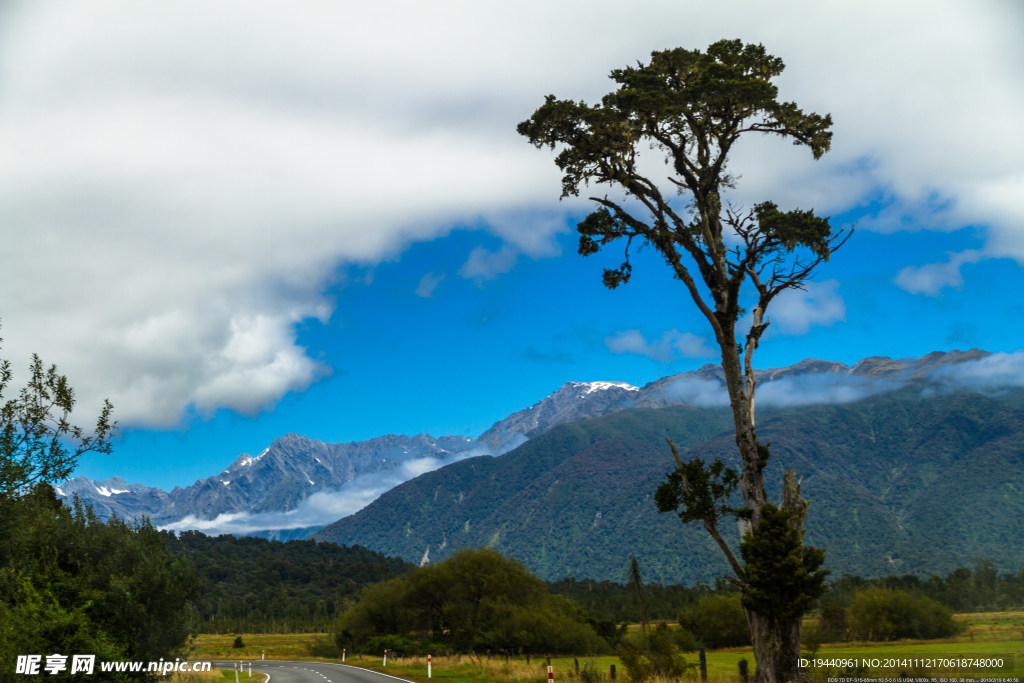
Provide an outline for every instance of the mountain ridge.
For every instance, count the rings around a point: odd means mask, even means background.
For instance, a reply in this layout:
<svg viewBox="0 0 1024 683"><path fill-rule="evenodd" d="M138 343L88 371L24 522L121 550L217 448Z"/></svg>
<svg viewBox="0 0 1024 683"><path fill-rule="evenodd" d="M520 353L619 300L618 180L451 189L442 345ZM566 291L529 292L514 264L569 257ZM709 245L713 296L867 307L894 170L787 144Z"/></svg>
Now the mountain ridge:
<svg viewBox="0 0 1024 683"><path fill-rule="evenodd" d="M334 519L319 521L301 514L315 495L354 489L365 480L380 488L407 478L426 465L435 466L477 455L502 455L559 425L636 408L655 408L676 405L724 405L724 380L720 366L707 364L697 369L660 378L640 387L617 381L567 382L543 399L498 421L476 439L463 436L397 435L391 434L357 442L330 444L293 433L277 438L257 457L242 453L222 472L168 492L139 484L127 484L117 476L99 483L79 476L58 487L58 494L68 501L76 494L105 517L115 514L126 519L145 514L156 524L180 528L214 529L216 520L241 515L263 516L275 526L264 531L249 527L242 532L292 539L302 529L311 530ZM990 353L975 349L967 351L933 352L917 359L895 359L878 356L865 358L851 366L819 359L805 359L787 367L755 371L761 390L759 402L770 404L772 400L793 400L794 392L809 399L829 393L832 382L858 381L844 400L892 389L901 382L921 382L938 369L988 358ZM821 385L789 392L786 383L812 379Z"/></svg>
<svg viewBox="0 0 1024 683"><path fill-rule="evenodd" d="M673 406L658 409L640 408L560 426L499 458L470 460L425 475L396 487L362 510L316 532L314 539L358 544L412 561L428 553L434 561L463 546L488 546L518 560L547 581L569 577L623 581L629 557L636 556L650 581L711 581L728 571L720 551L699 525L681 525L674 515L658 515L651 497L671 464L664 438L672 438L685 457L718 458L736 467L736 450L728 409ZM1024 554L1011 539L1024 537L1024 496L1019 486L1024 467L1024 392L1019 390L996 399L966 392L927 396L912 387L846 404L766 409L759 424L759 437L773 445L766 476L772 500L779 496L783 469L796 469L811 505L806 522L807 542L827 548L826 565L835 572L868 577L908 573L923 575L948 572L978 557L993 560L1000 569L1014 571L1024 564ZM722 528L735 547L739 529Z"/></svg>

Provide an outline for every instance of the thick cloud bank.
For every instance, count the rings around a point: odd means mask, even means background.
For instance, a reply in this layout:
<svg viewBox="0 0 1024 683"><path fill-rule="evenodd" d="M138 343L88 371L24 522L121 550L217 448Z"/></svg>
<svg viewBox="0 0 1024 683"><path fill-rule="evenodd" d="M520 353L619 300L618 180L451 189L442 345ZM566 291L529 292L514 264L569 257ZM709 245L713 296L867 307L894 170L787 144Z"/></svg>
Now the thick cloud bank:
<svg viewBox="0 0 1024 683"><path fill-rule="evenodd" d="M462 275L482 283L515 266L519 254L552 255L551 235L578 204L556 202L558 179L550 157L526 145L514 129L550 93L594 102L609 86L606 73L668 46L702 47L725 36L763 43L789 65L782 84L787 96L813 111L832 112L837 132L831 155L812 165L804 151L761 140L736 149L735 166L745 170L736 199L749 205L766 197L834 213L882 196L883 210L863 227L884 230L987 225L984 257L1007 255L1024 262L1024 138L996 132L1015 130L1024 102L1019 5L999 2L829 2L787 9L760 3L639 2L624 14L622 2L412 2L284 4L254 1L147 3L8 2L0 6L0 298L6 357L20 359L36 351L71 375L86 408L109 396L122 424L171 425L188 410L257 412L329 372L296 339L297 323L330 317L337 303L325 295L345 264L375 262L464 224L487 226L506 243L499 250L468 253ZM956 275L909 270L904 285L925 292L956 281ZM835 289L817 292L821 325L843 318ZM809 313L794 300L794 333ZM428 297L438 282L424 279L417 293Z"/></svg>
<svg viewBox="0 0 1024 683"><path fill-rule="evenodd" d="M921 389L922 395L959 391L972 391L985 394L998 394L1007 390L1024 388L1024 350L1012 353L994 353L983 358L934 368L921 375L909 367L905 373L881 377L866 376L849 373L812 373L786 376L776 380L759 382L756 392L756 405L764 407L794 407L818 404L848 403L913 384ZM684 375L667 386L663 391L672 400L700 407L728 406L729 401L724 385L717 380Z"/></svg>

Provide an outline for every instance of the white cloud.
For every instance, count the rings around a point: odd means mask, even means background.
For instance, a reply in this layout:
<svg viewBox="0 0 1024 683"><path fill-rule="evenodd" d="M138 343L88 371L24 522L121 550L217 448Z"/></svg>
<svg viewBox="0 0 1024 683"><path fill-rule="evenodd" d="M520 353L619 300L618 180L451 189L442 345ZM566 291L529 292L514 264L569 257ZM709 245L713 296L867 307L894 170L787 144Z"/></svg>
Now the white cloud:
<svg viewBox="0 0 1024 683"><path fill-rule="evenodd" d="M931 373L931 379L944 383L951 390L966 390L986 393L997 392L1004 389L1024 387L1024 350L1011 353L994 353L978 360L941 367Z"/></svg>
<svg viewBox="0 0 1024 683"><path fill-rule="evenodd" d="M638 329L628 329L616 333L605 340L606 347L614 353L629 353L641 355L660 362L670 362L681 357L692 358L716 357L717 351L710 346L706 338L687 332L680 332L675 329L664 332L659 339L649 342Z"/></svg>
<svg viewBox="0 0 1024 683"><path fill-rule="evenodd" d="M813 374L790 376L760 384L756 393L757 404L761 406L786 407L820 404L847 403L859 400L875 394L897 389L903 383L888 380L859 377L830 373L817 373Z"/></svg>
<svg viewBox="0 0 1024 683"><path fill-rule="evenodd" d="M423 298L431 298L438 285L445 279L446 275L443 273L437 274L430 272L423 275L415 291L416 295Z"/></svg>
<svg viewBox="0 0 1024 683"><path fill-rule="evenodd" d="M787 10L737 0L715 4L645 0L623 15L619 1L497 4L453 1L344 4L313 0L298 6L252 0L142 4L121 0L59 1L0 5L0 307L6 356L17 360L37 351L70 375L86 406L109 395L123 423L170 424L190 408L256 411L311 383L321 370L295 342L295 324L333 313L324 293L342 263L372 264L459 225L484 225L507 245L470 256L462 275L481 281L514 266L516 255L550 255L568 205L556 204L559 174L548 153L527 146L514 129L549 94L595 102L610 87L607 72L670 46L702 47L724 36L762 42L789 65L780 85L784 97L835 118L834 151L815 164L803 150L767 138L739 145L732 167L743 176L733 198L748 205L764 199L832 213L860 203L868 191L886 192L896 219L908 213L917 225L988 225L986 256L1010 255L1024 264L1024 137L1008 135L1024 106L1021 7L1009 2L843 0Z"/></svg>
<svg viewBox="0 0 1024 683"><path fill-rule="evenodd" d="M714 380L705 380L693 377L684 376L669 384L664 390L665 395L679 402L698 407L712 407L725 406L729 404L729 398L725 387L721 382Z"/></svg>
<svg viewBox="0 0 1024 683"><path fill-rule="evenodd" d="M948 287L961 288L963 284L963 278L961 272L962 265L966 263L974 263L982 259L982 253L976 250L969 250L956 254L950 254L948 260L943 263L934 263L921 266L908 266L900 270L894 280L895 284L911 294L923 294L934 297L938 296L942 289Z"/></svg>
<svg viewBox="0 0 1024 683"><path fill-rule="evenodd" d="M845 319L845 303L837 291L839 284L835 279L826 281L806 283L804 290L792 289L786 290L773 300L768 308L768 316L772 323L768 331L789 335L799 335L807 333L812 325L830 326L834 323Z"/></svg>
<svg viewBox="0 0 1024 683"><path fill-rule="evenodd" d="M505 245L496 251L491 251L483 247L476 247L470 253L466 261L458 272L463 278L475 280L479 284L486 280L490 280L513 269L518 258L518 252L509 245Z"/></svg>

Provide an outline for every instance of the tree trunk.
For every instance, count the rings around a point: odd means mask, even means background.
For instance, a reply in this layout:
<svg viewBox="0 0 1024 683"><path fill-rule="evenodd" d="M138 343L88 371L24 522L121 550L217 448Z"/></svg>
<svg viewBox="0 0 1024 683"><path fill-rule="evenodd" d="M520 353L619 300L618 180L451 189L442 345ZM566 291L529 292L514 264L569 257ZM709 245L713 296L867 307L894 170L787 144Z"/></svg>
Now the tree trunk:
<svg viewBox="0 0 1024 683"><path fill-rule="evenodd" d="M751 636L756 666L753 683L772 683L795 680L799 672L798 661L800 651L800 632L801 622L800 618L789 620L779 620L744 609Z"/></svg>
<svg viewBox="0 0 1024 683"><path fill-rule="evenodd" d="M736 441L743 463L740 489L746 504L751 511L750 528L755 530L761 521L761 509L767 502L763 474L764 462L757 437L752 412L753 400L749 400L754 389L754 377L747 375L742 367L739 348L721 343L723 369L735 423ZM799 672L798 664L801 636L801 618L783 619L744 608L754 651L756 667L753 683L780 683L793 680ZM789 470L784 475L782 508L790 514L789 524L803 540L803 524L808 503L800 495L800 489L794 470ZM725 324L726 329L733 335L732 329Z"/></svg>

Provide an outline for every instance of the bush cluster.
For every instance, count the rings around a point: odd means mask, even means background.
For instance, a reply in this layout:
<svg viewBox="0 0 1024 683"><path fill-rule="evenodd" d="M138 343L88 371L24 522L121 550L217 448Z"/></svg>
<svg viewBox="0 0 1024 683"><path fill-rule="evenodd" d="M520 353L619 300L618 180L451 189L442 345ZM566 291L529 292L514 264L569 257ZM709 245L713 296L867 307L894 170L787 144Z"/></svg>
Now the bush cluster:
<svg viewBox="0 0 1024 683"><path fill-rule="evenodd" d="M844 640L888 641L906 638L915 639L933 639L950 637L958 633L964 627L953 620L953 612L936 601L924 596L912 594L903 590L872 587L857 592L845 605L837 602L828 602L822 605L819 615L817 630L808 635L819 640Z"/></svg>
<svg viewBox="0 0 1024 683"><path fill-rule="evenodd" d="M436 651L541 651L568 650L590 652L607 649L607 643L599 637L578 606L563 597L550 595L545 584L517 562L488 549L462 551L441 563L413 569L405 576L378 583L363 590L358 602L341 615L336 633L337 647L376 653L383 648L398 649L407 653L429 649Z"/></svg>

